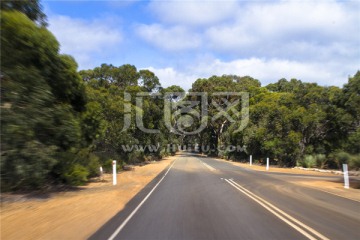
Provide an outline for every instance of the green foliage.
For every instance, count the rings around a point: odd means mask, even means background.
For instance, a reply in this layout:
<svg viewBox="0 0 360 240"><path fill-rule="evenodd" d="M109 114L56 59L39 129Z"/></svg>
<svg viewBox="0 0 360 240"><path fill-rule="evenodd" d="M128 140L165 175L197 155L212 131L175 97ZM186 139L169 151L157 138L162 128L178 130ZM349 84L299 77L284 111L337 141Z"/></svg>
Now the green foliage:
<svg viewBox="0 0 360 240"><path fill-rule="evenodd" d="M317 167L316 162L316 158L314 156L310 155L306 155L302 161L300 163L302 167L308 168L312 168Z"/></svg>
<svg viewBox="0 0 360 240"><path fill-rule="evenodd" d="M173 86L163 89L160 85L159 81L155 74L148 70L141 70L137 72L135 67L129 64L117 67L111 65L104 64L91 70L81 71L80 73L86 85L86 90L88 102L87 109L83 115L83 121L87 123L87 129L83 130L89 142L93 142L94 150L99 157L106 170L109 166L111 159L117 159L131 164L141 162L150 157L156 159L160 159L163 154L161 151L168 143L177 141L175 135L169 133L164 123L163 113L164 105L164 100L155 93L178 92L184 92L184 90L177 86ZM130 151L125 151L124 146L132 147L134 144L158 146L158 151L151 151L147 148L142 151L137 149ZM143 97L141 100L142 107L139 107L136 99L137 93L148 92L148 96ZM160 129L160 133L154 134L145 133L144 129L156 131ZM124 91L132 97L129 103L124 98ZM176 101L178 96L171 97L166 100ZM129 125L126 125L126 120Z"/></svg>
<svg viewBox="0 0 360 240"><path fill-rule="evenodd" d="M360 170L360 154L356 154L358 155L354 155L350 158L349 163L349 169L352 170L358 170L356 171Z"/></svg>
<svg viewBox="0 0 360 240"><path fill-rule="evenodd" d="M81 185L85 184L89 177L94 177L99 176L99 168L101 165L98 157L87 148L79 149L73 148L65 152L59 152L56 154L57 164L53 167L52 172L52 177L59 183L63 183L71 185Z"/></svg>
<svg viewBox="0 0 360 240"><path fill-rule="evenodd" d="M47 25L46 19L46 15L44 14L42 10L42 6L40 5L38 0L20 0L22 1L16 0L3 0L5 1L1 1L1 11L10 11L10 10L14 11L18 11L23 13L31 20L43 26Z"/></svg>
<svg viewBox="0 0 360 240"><path fill-rule="evenodd" d="M66 153L72 148L81 147L83 133L81 128L82 124L80 114L85 108L86 101L84 87L81 79L76 70L76 63L71 57L59 54L59 44L54 37L45 27L37 25L21 12L15 11L3 10L1 16L1 44L2 48L1 61L1 101L2 105L1 124L2 139L1 160L1 183L4 190L9 189L39 188L53 181L52 177L56 175L54 168L59 164L59 160L56 156L62 152ZM17 8L7 4L6 9L16 10ZM26 2L17 3L12 4L25 6ZM32 11L30 6L27 10Z"/></svg>
<svg viewBox="0 0 360 240"><path fill-rule="evenodd" d="M78 164L74 164L76 165L72 165L67 171L66 170L63 174L64 179L66 183L70 185L77 186L84 185L87 181L88 180L87 178L89 174L89 171L83 166Z"/></svg>
<svg viewBox="0 0 360 240"><path fill-rule="evenodd" d="M346 152L341 151L335 154L335 159L339 169L343 168L342 167L342 164L348 163L351 158L351 155L350 154Z"/></svg>
<svg viewBox="0 0 360 240"><path fill-rule="evenodd" d="M348 141L344 144L345 146L346 151L353 154L360 153L360 128L356 128L358 129L354 132L351 132L348 137Z"/></svg>
<svg viewBox="0 0 360 240"><path fill-rule="evenodd" d="M251 154L262 158L269 157L277 160L278 165L293 166L298 162L307 165L316 166L322 168L334 167L336 161L331 158L331 153L342 149L352 154L359 153L360 140L359 133L360 123L357 110L360 105L358 101L359 91L360 71L349 79L349 83L345 85L343 89L336 87L321 87L314 83L305 83L296 79L287 80L282 78L276 83L270 84L263 89L254 79L249 77L227 76L213 76L208 79L198 79L193 85L191 91L205 92L210 93L218 91L239 91L244 90L250 93L250 118L247 127L241 132L233 133L239 123L229 127L229 123L219 121L212 124L197 136L191 138L186 141L212 145L223 144L228 145L247 146L247 154ZM235 152L227 153L222 151L217 154L235 159L248 158L244 153ZM210 108L208 113L210 117L217 113Z"/></svg>
<svg viewBox="0 0 360 240"><path fill-rule="evenodd" d="M2 190L10 190L41 188L45 184L47 184L48 177L53 167L57 162L53 155L56 148L55 146L48 146L36 141L29 141L20 146L16 149L10 149L6 151L2 151L1 162L1 184Z"/></svg>
<svg viewBox="0 0 360 240"><path fill-rule="evenodd" d="M327 168L327 158L325 154L317 154L315 155L316 161L316 166L319 168Z"/></svg>
<svg viewBox="0 0 360 240"><path fill-rule="evenodd" d="M343 164L348 164L349 170L359 170L360 168L360 154L351 154L347 152L341 151L337 151L339 152L332 153L330 156L330 157L335 164L338 169L342 169L343 165L342 167Z"/></svg>
<svg viewBox="0 0 360 240"><path fill-rule="evenodd" d="M325 154L316 154L314 155L305 155L305 156L302 160L298 161L297 160L297 165L300 166L308 168L326 168L327 166L328 160Z"/></svg>

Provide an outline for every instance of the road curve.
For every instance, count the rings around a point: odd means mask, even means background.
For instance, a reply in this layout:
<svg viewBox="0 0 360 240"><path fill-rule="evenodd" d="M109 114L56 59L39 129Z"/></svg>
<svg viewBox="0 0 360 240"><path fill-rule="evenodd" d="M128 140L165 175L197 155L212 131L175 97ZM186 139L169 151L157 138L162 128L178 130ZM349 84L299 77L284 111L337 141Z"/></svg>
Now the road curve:
<svg viewBox="0 0 360 240"><path fill-rule="evenodd" d="M252 171L224 162L187 153L183 153L177 157L171 166L165 170L128 203L125 209L119 213L89 238L92 239L237 239L360 239L360 203L324 192L292 184L286 181L286 176Z"/></svg>

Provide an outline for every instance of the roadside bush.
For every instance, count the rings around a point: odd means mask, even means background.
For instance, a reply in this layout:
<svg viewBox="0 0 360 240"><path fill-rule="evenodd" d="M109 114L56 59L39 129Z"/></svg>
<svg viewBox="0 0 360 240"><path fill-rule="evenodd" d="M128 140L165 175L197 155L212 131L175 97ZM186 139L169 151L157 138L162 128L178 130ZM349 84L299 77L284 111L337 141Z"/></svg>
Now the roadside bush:
<svg viewBox="0 0 360 240"><path fill-rule="evenodd" d="M50 172L57 161L52 154L57 148L53 146L46 146L37 141L32 141L27 143L19 149L13 150L3 151L1 158L1 163L0 167L1 171L1 191L15 190L20 189L38 189L43 187L48 181Z"/></svg>
<svg viewBox="0 0 360 240"><path fill-rule="evenodd" d="M351 157L348 163L349 165L349 169L352 170L360 170L360 154L356 155L351 156Z"/></svg>
<svg viewBox="0 0 360 240"><path fill-rule="evenodd" d="M316 154L315 157L316 163L316 167L317 167L322 169L327 168L327 158L325 154Z"/></svg>
<svg viewBox="0 0 360 240"><path fill-rule="evenodd" d="M102 166L104 171L108 173L111 173L112 171L112 164L113 160L111 159L109 159L105 161ZM117 172L121 170L124 164L124 162L120 160L117 160L117 164L116 168Z"/></svg>
<svg viewBox="0 0 360 240"><path fill-rule="evenodd" d="M300 165L301 166L307 168L311 168L316 167L316 158L312 155L306 155L302 161L299 161Z"/></svg>
<svg viewBox="0 0 360 240"><path fill-rule="evenodd" d="M87 148L83 148L85 149L81 149L76 155L76 163L78 163L86 168L89 173L89 178L99 176L99 168L101 165L99 159L100 158L93 153Z"/></svg>
<svg viewBox="0 0 360 240"><path fill-rule="evenodd" d="M128 160L127 163L131 164L135 164L143 162L145 158L144 157L144 153L142 152L136 151L131 152L128 156Z"/></svg>
<svg viewBox="0 0 360 240"><path fill-rule="evenodd" d="M87 182L89 174L89 172L87 168L79 164L76 164L72 166L63 174L64 178L64 179L69 185L78 186L83 185Z"/></svg>
<svg viewBox="0 0 360 240"><path fill-rule="evenodd" d="M337 164L339 169L342 169L342 164L347 163L348 163L351 158L351 155L349 153L341 151L342 152L339 152L335 153L335 160Z"/></svg>
<svg viewBox="0 0 360 240"><path fill-rule="evenodd" d="M87 166L86 166L89 172L89 176L88 177L90 178L99 176L100 172L99 168L100 168L99 158L95 155L94 154L90 154L89 157Z"/></svg>
<svg viewBox="0 0 360 240"><path fill-rule="evenodd" d="M88 180L88 178L98 176L99 174L99 166L100 168L99 158L95 154L91 153L89 149L84 148L79 151L73 149L65 152L58 152L56 155L58 162L53 169L52 172L54 179L58 179L58 183L63 183L76 186L85 184Z"/></svg>
<svg viewBox="0 0 360 240"><path fill-rule="evenodd" d="M315 168L315 167L323 169L330 167L328 166L329 162L330 162L328 157L324 154L316 154L314 155L305 155L304 159L299 161L298 160L296 166L301 166L307 168Z"/></svg>

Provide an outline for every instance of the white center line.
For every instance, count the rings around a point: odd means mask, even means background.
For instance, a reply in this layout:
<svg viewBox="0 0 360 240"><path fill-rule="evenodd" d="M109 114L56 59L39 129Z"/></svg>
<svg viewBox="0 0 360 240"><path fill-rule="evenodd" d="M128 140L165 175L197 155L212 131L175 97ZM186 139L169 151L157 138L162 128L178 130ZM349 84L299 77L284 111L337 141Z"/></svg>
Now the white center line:
<svg viewBox="0 0 360 240"><path fill-rule="evenodd" d="M262 206L277 217L289 225L309 239L314 240L318 239L329 240L329 239L315 230L296 219L286 213L273 205L267 201L251 192L234 181L235 180L229 179L225 179L228 183L241 192ZM309 234L311 233L316 236L317 237L315 237Z"/></svg>
<svg viewBox="0 0 360 240"><path fill-rule="evenodd" d="M176 160L174 160L174 161L164 175L159 181L153 188L140 203L131 213L122 223L108 239L108 240L112 240L116 237L129 221L136 213L145 202L150 196L158 186L161 183L168 173L173 166Z"/></svg>

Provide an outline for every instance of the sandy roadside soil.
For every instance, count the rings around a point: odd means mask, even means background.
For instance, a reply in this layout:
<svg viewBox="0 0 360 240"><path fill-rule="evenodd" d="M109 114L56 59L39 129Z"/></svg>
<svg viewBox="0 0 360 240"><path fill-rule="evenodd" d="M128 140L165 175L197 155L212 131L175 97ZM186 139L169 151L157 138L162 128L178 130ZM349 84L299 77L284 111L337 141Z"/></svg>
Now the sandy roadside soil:
<svg viewBox="0 0 360 240"><path fill-rule="evenodd" d="M141 167L137 166L134 171L122 172L118 174L118 185L112 187L112 175L104 175L104 182L93 182L79 190L57 193L47 197L42 196L29 199L22 196L3 196L3 202L1 203L0 220L1 239L7 240L16 239L86 239L116 214L123 209L127 202L131 199L173 161L177 156L173 156ZM6 201L10 197L13 201ZM14 202L13 200L19 198Z"/></svg>
<svg viewBox="0 0 360 240"><path fill-rule="evenodd" d="M221 161L225 161L238 166L258 171L267 172L274 172L294 174L299 174L317 176L338 176L340 181L313 180L315 179L307 180L302 180L294 179L291 183L298 184L304 186L313 188L346 198L360 202L360 177L355 177L350 183L350 189L344 189L342 178L342 176L336 175L332 173L327 173L312 171L307 171L299 169L291 168L281 168L273 166L269 166L269 171L266 171L266 167L261 165L253 165L251 166L247 163L243 163L227 161L223 159L216 158L216 160Z"/></svg>

